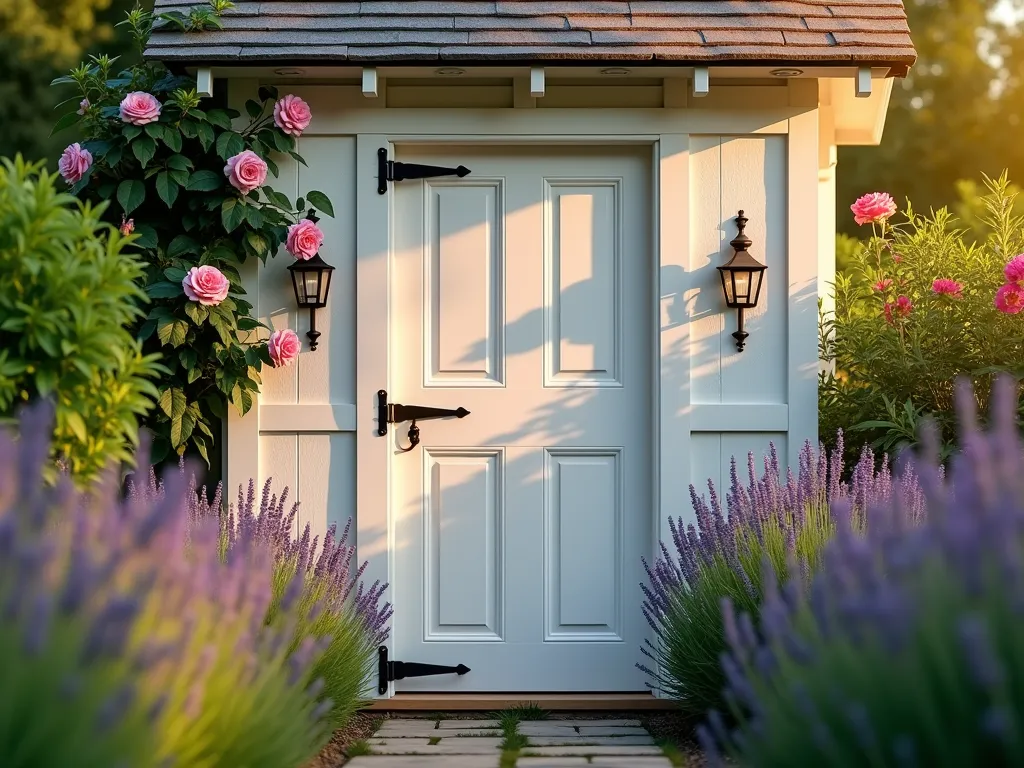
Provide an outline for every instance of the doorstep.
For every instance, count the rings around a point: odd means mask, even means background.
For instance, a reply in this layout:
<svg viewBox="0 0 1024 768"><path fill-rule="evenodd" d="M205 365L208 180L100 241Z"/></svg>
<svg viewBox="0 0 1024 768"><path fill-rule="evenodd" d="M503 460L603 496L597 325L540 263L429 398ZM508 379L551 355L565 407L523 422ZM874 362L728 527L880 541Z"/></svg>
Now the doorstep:
<svg viewBox="0 0 1024 768"><path fill-rule="evenodd" d="M671 700L658 698L648 693L625 694L609 693L496 693L461 694L433 693L400 693L391 698L375 700L367 709L378 711L496 711L519 705L536 704L549 711L634 711L673 710L674 706Z"/></svg>

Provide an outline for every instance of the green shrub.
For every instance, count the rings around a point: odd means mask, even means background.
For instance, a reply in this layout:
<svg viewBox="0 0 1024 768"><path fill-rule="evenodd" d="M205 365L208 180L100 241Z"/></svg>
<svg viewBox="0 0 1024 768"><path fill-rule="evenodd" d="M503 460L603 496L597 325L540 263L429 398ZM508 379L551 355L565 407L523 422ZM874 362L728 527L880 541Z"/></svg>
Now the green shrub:
<svg viewBox="0 0 1024 768"><path fill-rule="evenodd" d="M51 450L80 480L89 481L110 462L129 462L138 438L138 419L149 411L157 394L151 379L161 370L152 356L144 356L127 328L141 316L145 296L138 284L144 271L139 261L123 249L131 241L101 220L107 205L83 203L56 190L55 177L19 158L0 161L0 418L10 420L18 404L51 397L56 403L56 419Z"/></svg>
<svg viewBox="0 0 1024 768"><path fill-rule="evenodd" d="M894 225L886 215L873 222L873 236L866 244L844 246L845 271L836 276L834 313L821 318L821 355L835 370L822 373L819 391L822 435L830 436L839 427L856 433L890 454L916 444L920 423L928 416L940 426L945 456L951 451L954 430L953 383L958 376L971 380L979 406L985 410L993 377L1001 373L1024 379L1024 314L1005 300L1009 289L1014 299L1024 294L1024 280L1013 265L1024 262L1024 216L1018 215L1017 193L1004 174L999 180L986 179L987 193L970 206L959 206L970 213L971 230L964 232L946 208L924 217L908 206L904 222Z"/></svg>
<svg viewBox="0 0 1024 768"><path fill-rule="evenodd" d="M842 523L808 589L796 581L766 597L757 632L751 618L726 608L730 653L722 660L729 679L729 697L741 726L732 733L717 714L699 734L713 765L722 765L718 752L722 744L739 765L761 768L824 766L839 768L926 766L933 768L1007 768L1024 765L1024 448L1019 433L1016 386L1007 378L996 385L991 431L981 435L975 424L973 394L965 388L957 410L965 417L961 445L965 449L953 457L948 482L942 475L934 446L915 462L927 495L927 517L920 525L908 527L898 502L881 500L871 511L871 530L866 537ZM850 508L840 503L837 513L845 517Z"/></svg>

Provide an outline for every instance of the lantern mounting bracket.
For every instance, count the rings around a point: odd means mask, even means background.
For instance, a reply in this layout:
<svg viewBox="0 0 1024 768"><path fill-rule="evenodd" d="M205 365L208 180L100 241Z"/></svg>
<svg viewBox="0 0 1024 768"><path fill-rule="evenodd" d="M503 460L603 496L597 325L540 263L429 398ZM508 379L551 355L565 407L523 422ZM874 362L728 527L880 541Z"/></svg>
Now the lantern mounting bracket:
<svg viewBox="0 0 1024 768"><path fill-rule="evenodd" d="M471 173L470 169L461 165L455 168L394 161L388 159L388 152L386 148L379 148L378 153L378 193L383 196L388 190L388 182L396 182L419 179L452 176L463 178Z"/></svg>

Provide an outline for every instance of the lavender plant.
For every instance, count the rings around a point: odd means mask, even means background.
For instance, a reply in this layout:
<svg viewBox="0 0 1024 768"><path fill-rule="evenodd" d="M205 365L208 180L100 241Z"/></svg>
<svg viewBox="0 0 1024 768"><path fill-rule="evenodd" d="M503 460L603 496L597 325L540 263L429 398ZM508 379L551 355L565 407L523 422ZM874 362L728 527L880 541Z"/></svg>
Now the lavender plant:
<svg viewBox="0 0 1024 768"><path fill-rule="evenodd" d="M65 478L54 485L44 483L52 411L42 406L21 413L20 442L0 431L0 709L0 764L6 767L69 766L80 768L139 767L172 765L277 768L302 765L325 742L330 730L324 716L331 705L317 701L321 684L311 682L311 664L320 649L312 639L290 654L288 622L269 628L263 624L271 599L271 552L251 536L239 536L227 558L221 559L219 530L211 520L188 526L186 484L172 473L159 497L136 494L120 501L112 474L86 497ZM284 605L281 616L294 616L294 608Z"/></svg>
<svg viewBox="0 0 1024 768"><path fill-rule="evenodd" d="M188 475L189 518L195 526L211 520L219 521L221 557L230 558L235 548L250 540L262 543L273 559L271 597L264 620L266 626L277 627L293 613L296 618L289 626L288 653L295 653L311 640L324 648L312 662L312 677L324 681L320 699L331 703L327 719L333 729L342 728L364 701L367 687L375 668L377 647L386 640L392 611L390 603L380 604L387 585L375 582L367 588L362 581L367 562L354 569L355 547L348 542L352 521L348 521L340 539L333 524L321 544L307 523L302 536L294 538L299 502L288 505L288 487L278 496L272 493L272 480L265 481L257 508L255 482L251 480L246 491L240 486L236 504L223 511L221 484L209 495L205 487L198 489L195 474ZM158 498L164 492L152 469L147 483L132 485L129 492ZM183 462L179 464L179 479L184 482L186 470ZM285 606L295 606L291 612L284 611Z"/></svg>
<svg viewBox="0 0 1024 768"><path fill-rule="evenodd" d="M299 504L294 502L286 513L288 489L284 489L279 497L272 494L269 478L264 485L258 512L255 507L255 484L251 480L245 495L240 487L237 506L229 513L226 527L228 553L241 535L269 542L275 558L273 599L266 620L271 627L280 622L282 604L294 598L288 592L297 592L298 616L290 648L295 649L310 638L325 644L325 650L313 663L313 674L324 681L324 695L333 703L328 718L335 729L343 727L364 701L368 684L375 670L377 647L388 637L388 624L393 612L390 603L380 603L387 586L377 581L367 588L362 581L367 562L354 569L356 547L348 543L352 520L348 521L339 540L335 525L330 526L321 546L308 523L297 540L292 537Z"/></svg>
<svg viewBox="0 0 1024 768"><path fill-rule="evenodd" d="M1014 383L1004 378L993 389L990 432L982 434L976 423L975 395L965 384L958 390L957 409L961 427L960 446L947 481L939 470L937 429L931 431L923 456L912 460L924 494L928 516L919 526L908 526L904 493L868 504L866 536L851 526L852 506L847 498L833 505L841 523L808 590L799 578L767 593L757 629L753 618L726 604L725 619L730 651L722 659L729 682L728 700L742 724L730 734L716 713L699 735L714 762L720 763L720 745L747 766L827 765L832 766L1002 767L1024 765L1024 448L1017 427L1018 394Z"/></svg>
<svg viewBox="0 0 1024 768"><path fill-rule="evenodd" d="M890 496L894 490L888 462L883 456L879 472L872 451L866 447L848 483L843 481L843 437L840 433L836 449L829 453L821 446L817 455L809 442L802 449L796 476L788 469L783 482L774 445L764 460L764 473L758 478L753 454L748 454L746 487L741 483L736 461L731 462L731 487L726 496L727 516L712 481L708 481L709 499L698 495L694 487L689 488L697 525L669 519L675 553L662 543L661 555L653 566L644 562L650 584L641 585L645 596L643 610L656 638L640 650L654 665L637 664L654 681L650 685L668 694L689 715L699 716L723 704L722 693L726 681L718 659L727 648L720 602L725 597L757 620L768 579L787 578L795 569L804 574L816 568L824 545L831 539L835 527L830 505L846 499L859 511L872 501ZM923 502L919 492L905 495L910 508L919 514ZM772 565L769 574L761 567L765 559Z"/></svg>

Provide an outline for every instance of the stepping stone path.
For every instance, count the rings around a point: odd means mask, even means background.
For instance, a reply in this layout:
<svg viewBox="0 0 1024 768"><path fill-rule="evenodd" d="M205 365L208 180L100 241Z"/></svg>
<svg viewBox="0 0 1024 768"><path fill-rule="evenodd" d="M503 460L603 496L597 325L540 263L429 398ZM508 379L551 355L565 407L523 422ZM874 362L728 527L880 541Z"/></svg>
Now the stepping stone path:
<svg viewBox="0 0 1024 768"><path fill-rule="evenodd" d="M671 764L638 720L598 720L572 719L519 722L517 732L527 738L528 745L519 752L516 768L572 768L589 765L605 768L671 768ZM347 764L346 768L498 768L502 753L503 735L497 720L413 719L384 720L379 730L368 741L372 754L358 757Z"/></svg>

